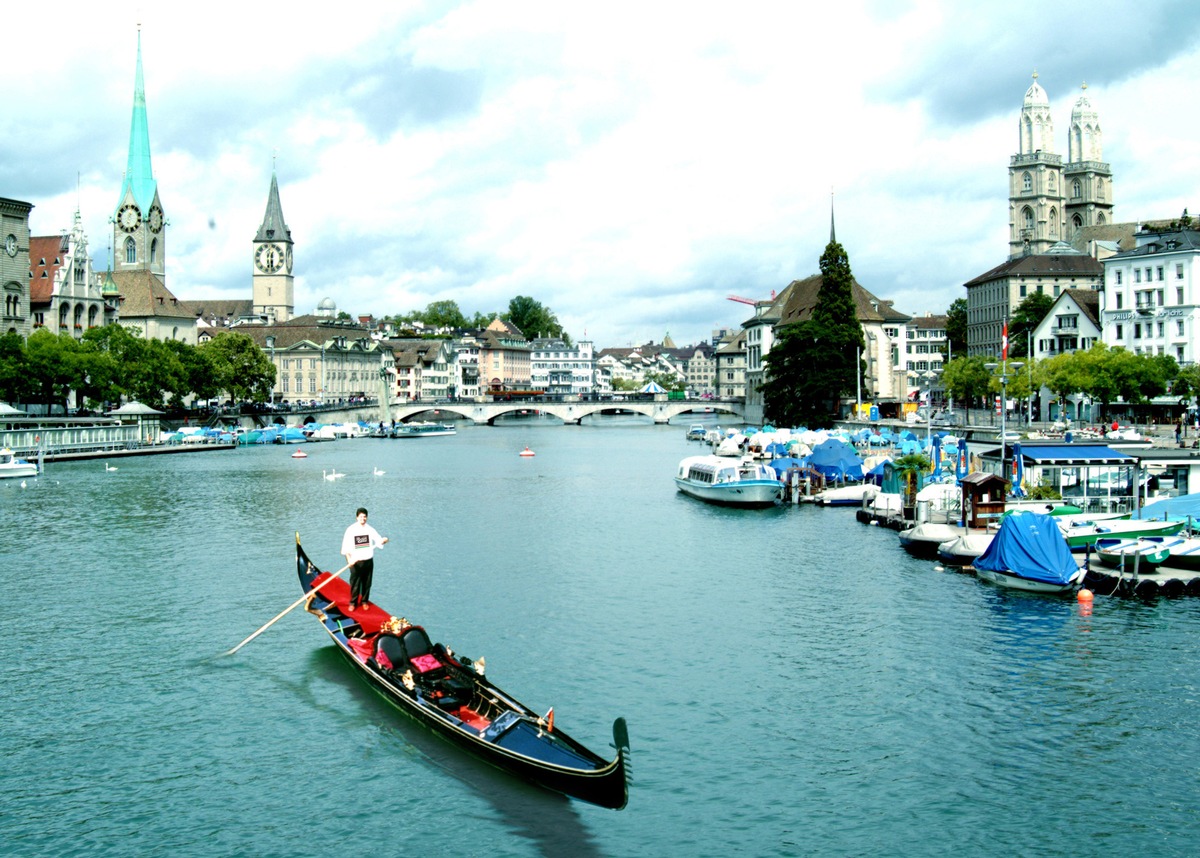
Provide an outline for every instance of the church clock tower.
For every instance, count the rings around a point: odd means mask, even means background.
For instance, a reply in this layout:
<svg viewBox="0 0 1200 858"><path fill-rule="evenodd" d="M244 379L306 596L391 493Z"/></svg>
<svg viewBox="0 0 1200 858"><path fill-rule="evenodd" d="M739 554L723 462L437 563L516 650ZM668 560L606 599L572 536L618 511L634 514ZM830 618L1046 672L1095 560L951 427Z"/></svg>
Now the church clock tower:
<svg viewBox="0 0 1200 858"><path fill-rule="evenodd" d="M113 271L150 271L165 282L166 230L167 224L152 171L139 28L134 99L127 166L118 203L111 219L113 226Z"/></svg>
<svg viewBox="0 0 1200 858"><path fill-rule="evenodd" d="M1113 177L1110 165L1102 160L1102 131L1098 114L1086 96L1086 82L1072 112L1068 141L1068 162L1064 171L1065 210L1068 233L1072 235L1080 228L1110 224L1113 217Z"/></svg>
<svg viewBox="0 0 1200 858"><path fill-rule="evenodd" d="M1064 239L1063 165L1061 156L1054 153L1053 128L1049 100L1045 91L1037 82L1038 74L1034 72L1034 81L1025 94L1019 129L1019 152L1011 157L1009 170L1010 190L1010 257L1045 253L1051 246Z"/></svg>
<svg viewBox="0 0 1200 858"><path fill-rule="evenodd" d="M293 242L282 213L276 176L273 170L265 215L253 243L253 310L255 314L267 316L270 323L287 321L294 316Z"/></svg>

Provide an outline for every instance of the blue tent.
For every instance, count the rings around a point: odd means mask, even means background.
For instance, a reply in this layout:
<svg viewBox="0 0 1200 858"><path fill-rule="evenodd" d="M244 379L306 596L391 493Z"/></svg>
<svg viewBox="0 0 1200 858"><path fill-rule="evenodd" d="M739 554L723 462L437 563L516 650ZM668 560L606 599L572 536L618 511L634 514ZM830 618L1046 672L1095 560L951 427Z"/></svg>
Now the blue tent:
<svg viewBox="0 0 1200 858"><path fill-rule="evenodd" d="M890 465L892 460L885 460L874 467L864 475L864 482L868 482L882 486L885 474L885 465Z"/></svg>
<svg viewBox="0 0 1200 858"><path fill-rule="evenodd" d="M1023 512L1005 517L996 535L984 553L975 560L974 566L978 569L1014 574L1030 580L1065 585L1080 570L1066 540L1053 517L1041 513Z"/></svg>
<svg viewBox="0 0 1200 858"><path fill-rule="evenodd" d="M841 439L831 438L818 445L807 459L808 465L816 469L828 480L861 480L863 476L862 461L851 446Z"/></svg>
<svg viewBox="0 0 1200 858"><path fill-rule="evenodd" d="M766 464L777 472L781 476L789 467L803 467L804 465L802 461L793 457L781 457L767 462Z"/></svg>

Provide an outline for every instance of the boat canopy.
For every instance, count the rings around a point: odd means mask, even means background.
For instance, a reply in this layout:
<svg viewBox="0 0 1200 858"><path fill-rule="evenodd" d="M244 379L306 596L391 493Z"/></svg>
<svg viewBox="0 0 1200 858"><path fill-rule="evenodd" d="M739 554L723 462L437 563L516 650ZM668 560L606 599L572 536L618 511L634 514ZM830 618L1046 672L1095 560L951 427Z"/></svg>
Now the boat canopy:
<svg viewBox="0 0 1200 858"><path fill-rule="evenodd" d="M1012 574L1034 581L1065 585L1080 571L1078 564L1072 555L1067 541L1054 518L1040 513L1024 512L1005 517L995 537L984 553L977 558L974 564L977 569Z"/></svg>

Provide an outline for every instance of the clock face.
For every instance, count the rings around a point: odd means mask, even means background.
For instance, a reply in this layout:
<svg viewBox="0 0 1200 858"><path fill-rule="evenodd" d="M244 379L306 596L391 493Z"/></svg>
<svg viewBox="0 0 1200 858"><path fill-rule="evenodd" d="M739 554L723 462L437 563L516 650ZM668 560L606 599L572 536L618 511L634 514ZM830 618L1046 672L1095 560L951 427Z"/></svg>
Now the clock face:
<svg viewBox="0 0 1200 858"><path fill-rule="evenodd" d="M118 222L121 228L127 232L132 232L137 228L141 221L140 211L135 204L127 204L122 207L118 213Z"/></svg>
<svg viewBox="0 0 1200 858"><path fill-rule="evenodd" d="M10 257L15 257L18 250L16 235L9 234L5 240L4 249Z"/></svg>
<svg viewBox="0 0 1200 858"><path fill-rule="evenodd" d="M261 245L256 252L256 263L259 269L267 273L273 273L279 270L283 264L283 255L277 246L273 245Z"/></svg>
<svg viewBox="0 0 1200 858"><path fill-rule="evenodd" d="M161 209L156 205L151 207L149 214L149 225L152 232L157 233L161 231L164 221Z"/></svg>

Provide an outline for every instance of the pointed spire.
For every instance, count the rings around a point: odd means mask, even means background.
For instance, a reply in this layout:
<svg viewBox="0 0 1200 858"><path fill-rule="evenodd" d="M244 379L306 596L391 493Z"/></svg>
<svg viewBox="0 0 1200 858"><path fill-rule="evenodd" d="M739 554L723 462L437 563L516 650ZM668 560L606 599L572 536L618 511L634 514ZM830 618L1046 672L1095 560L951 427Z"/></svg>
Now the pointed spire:
<svg viewBox="0 0 1200 858"><path fill-rule="evenodd" d="M836 243L836 238L834 218L834 192L831 187L831 210L830 233L830 244Z"/></svg>
<svg viewBox="0 0 1200 858"><path fill-rule="evenodd" d="M290 231L285 222L279 197L277 178L273 169L267 205L263 220L255 240L260 242L271 241L290 240Z"/></svg>
<svg viewBox="0 0 1200 858"><path fill-rule="evenodd" d="M121 195L123 200L127 190L131 192L144 217L155 197L156 187L152 169L142 61L140 24L138 32L134 98L127 165Z"/></svg>

